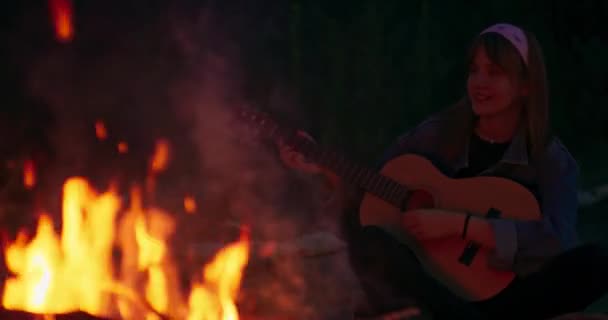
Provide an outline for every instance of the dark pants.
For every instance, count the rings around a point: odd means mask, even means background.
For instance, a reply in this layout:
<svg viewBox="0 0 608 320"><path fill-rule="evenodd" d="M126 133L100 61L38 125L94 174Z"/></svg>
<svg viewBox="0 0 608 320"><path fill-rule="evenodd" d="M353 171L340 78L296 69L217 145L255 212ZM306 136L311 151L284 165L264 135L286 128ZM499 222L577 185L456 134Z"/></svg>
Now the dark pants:
<svg viewBox="0 0 608 320"><path fill-rule="evenodd" d="M581 311L608 291L608 254L602 247L587 244L564 253L548 263L541 270L523 278L517 278L503 291L491 299L480 302L468 302L456 296L436 280L425 273L415 256L409 249L395 240L388 234L376 227L364 227L351 235L350 255L351 263L367 296L369 308L361 313L379 314L399 309L408 306L420 306L433 314L433 319L529 319L540 320L571 312Z"/></svg>

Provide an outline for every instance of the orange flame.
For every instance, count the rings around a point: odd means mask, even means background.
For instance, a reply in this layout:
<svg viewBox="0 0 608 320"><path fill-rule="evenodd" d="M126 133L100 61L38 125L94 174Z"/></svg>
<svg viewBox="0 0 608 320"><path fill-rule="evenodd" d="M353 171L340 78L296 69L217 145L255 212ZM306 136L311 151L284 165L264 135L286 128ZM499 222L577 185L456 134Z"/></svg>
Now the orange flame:
<svg viewBox="0 0 608 320"><path fill-rule="evenodd" d="M117 146L118 152L122 154L126 154L127 153L129 148L127 143L123 141L120 141Z"/></svg>
<svg viewBox="0 0 608 320"><path fill-rule="evenodd" d="M36 175L34 163L32 160L26 160L23 165L23 181L24 185L27 189L31 189L35 186L36 182Z"/></svg>
<svg viewBox="0 0 608 320"><path fill-rule="evenodd" d="M166 139L160 139L156 141L155 150L149 165L149 172L148 176L146 180L146 191L151 192L155 189L156 183L156 175L167 168L169 160L169 154L170 150L169 143Z"/></svg>
<svg viewBox="0 0 608 320"><path fill-rule="evenodd" d="M105 125L101 120L97 120L95 124L96 137L100 140L105 140L108 136L107 130Z"/></svg>
<svg viewBox="0 0 608 320"><path fill-rule="evenodd" d="M72 20L72 16L73 8L71 0L50 0L50 9L52 18L54 25L56 37L63 42L67 42L73 39L74 32L73 27Z"/></svg>
<svg viewBox="0 0 608 320"><path fill-rule="evenodd" d="M161 139L156 142L155 150L150 166L151 172L157 173L165 170L168 164L169 158L169 143L166 139Z"/></svg>
<svg viewBox="0 0 608 320"><path fill-rule="evenodd" d="M239 320L238 312L234 302L238 292L243 270L248 261L249 251L249 242L247 233L243 233L240 240L224 248L217 254L212 262L206 266L203 272L204 283L195 284L191 292L189 299L189 304L190 310L188 316L188 320L202 319L215 320Z"/></svg>
<svg viewBox="0 0 608 320"><path fill-rule="evenodd" d="M186 196L184 199L184 209L186 212L187 213L193 214L196 210L197 207L195 199L191 196Z"/></svg>

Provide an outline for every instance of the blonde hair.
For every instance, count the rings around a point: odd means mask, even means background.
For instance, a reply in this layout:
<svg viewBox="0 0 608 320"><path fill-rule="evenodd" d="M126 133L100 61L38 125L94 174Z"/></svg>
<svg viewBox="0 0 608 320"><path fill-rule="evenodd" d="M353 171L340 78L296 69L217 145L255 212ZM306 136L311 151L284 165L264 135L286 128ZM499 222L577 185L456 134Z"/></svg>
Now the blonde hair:
<svg viewBox="0 0 608 320"><path fill-rule="evenodd" d="M523 123L527 133L528 151L532 159L537 159L542 155L551 136L549 118L548 84L542 51L539 43L532 33L524 31L528 41L528 64L525 63L519 52L509 40L496 33L483 33L474 38L468 52L467 65L471 65L476 51L480 48L484 48L490 60L501 67L515 82L527 86L528 94L523 97ZM450 126L471 126L474 116L469 98L465 93L465 96L452 107L448 109ZM460 122L459 125L453 122Z"/></svg>

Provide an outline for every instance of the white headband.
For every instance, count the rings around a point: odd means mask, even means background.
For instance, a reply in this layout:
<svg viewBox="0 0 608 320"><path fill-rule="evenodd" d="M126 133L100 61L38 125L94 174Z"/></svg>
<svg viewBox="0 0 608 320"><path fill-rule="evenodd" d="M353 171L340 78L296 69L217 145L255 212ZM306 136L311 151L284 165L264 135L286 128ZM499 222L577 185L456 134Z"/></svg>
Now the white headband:
<svg viewBox="0 0 608 320"><path fill-rule="evenodd" d="M526 36L524 32L519 28L513 25L505 23L500 23L489 27L480 33L483 34L493 32L501 35L512 43L518 51L523 59L526 65L528 65L528 41Z"/></svg>

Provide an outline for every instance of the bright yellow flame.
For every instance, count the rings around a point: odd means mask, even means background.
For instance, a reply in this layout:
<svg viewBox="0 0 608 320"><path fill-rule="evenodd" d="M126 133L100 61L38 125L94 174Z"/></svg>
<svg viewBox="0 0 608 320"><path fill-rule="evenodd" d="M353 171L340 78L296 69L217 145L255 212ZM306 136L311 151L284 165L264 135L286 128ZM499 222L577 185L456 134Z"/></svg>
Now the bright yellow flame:
<svg viewBox="0 0 608 320"><path fill-rule="evenodd" d="M59 244L55 235L51 221L47 216L42 215L39 222L36 236L28 246L23 234L19 237L17 241L8 247L6 253L6 259L8 268L16 274L16 278L7 279L5 286L5 291L3 297L3 306L8 309L17 309L26 310L32 312L41 313L48 310L49 306L45 301L49 293L50 288L55 282L54 272L57 266L59 253L58 248Z"/></svg>
<svg viewBox="0 0 608 320"><path fill-rule="evenodd" d="M171 315L177 318L184 318L179 314L184 314L185 305L180 291L179 280L176 268L171 258L168 245L169 237L175 232L175 223L170 215L159 209L154 208L144 209L142 203L142 198L139 188L133 188L131 195L131 207L124 217L121 226L121 241L124 252L124 258L122 262L122 280L125 285L133 289L143 288L143 296L153 312L137 310L123 302L119 302L119 309L122 318L131 319L137 314L144 314L147 320L158 319L156 313ZM137 279L144 279L144 284L138 284Z"/></svg>
<svg viewBox="0 0 608 320"><path fill-rule="evenodd" d="M36 182L36 175L34 163L32 160L27 160L24 162L23 169L23 181L24 185L27 189L31 189L35 186Z"/></svg>
<svg viewBox="0 0 608 320"><path fill-rule="evenodd" d="M111 249L114 237L114 218L119 206L119 199L112 191L98 196L89 186L86 181L80 178L71 178L64 184L63 223L61 238L56 235L49 217L44 215L40 218L37 233L30 243L26 243L22 238L9 245L6 252L7 266L17 276L7 280L3 296L3 306L8 309L15 309L38 313L64 313L80 310L97 315L104 315L110 299L103 290L112 280Z"/></svg>
<svg viewBox="0 0 608 320"><path fill-rule="evenodd" d="M214 258L212 262L205 267L203 272L204 282L199 284L194 284L189 300L189 308L188 320L202 319L209 320L238 320L239 316L235 303L244 269L248 261L249 251L249 243L248 236L244 233L239 241L229 245L221 250Z"/></svg>
<svg viewBox="0 0 608 320"><path fill-rule="evenodd" d="M196 211L197 207L195 199L191 196L186 196L184 199L184 210L188 213L192 214Z"/></svg>
<svg viewBox="0 0 608 320"><path fill-rule="evenodd" d="M101 120L97 120L99 121L96 121L95 126L96 137L100 140L105 140L108 136L107 130L105 124Z"/></svg>
<svg viewBox="0 0 608 320"><path fill-rule="evenodd" d="M165 244L160 240L156 239L148 234L146 230L145 221L143 216L136 217L135 228L135 234L139 249L138 264L140 270L144 270L149 266L160 263L165 253L166 249Z"/></svg>
<svg viewBox="0 0 608 320"><path fill-rule="evenodd" d="M165 313L168 307L167 288L166 280L164 272L160 266L167 249L165 243L161 240L156 239L147 233L144 218L143 216L137 216L135 223L135 236L139 247L138 266L141 270L148 270L148 282L145 289L146 298L155 310L161 313Z"/></svg>

